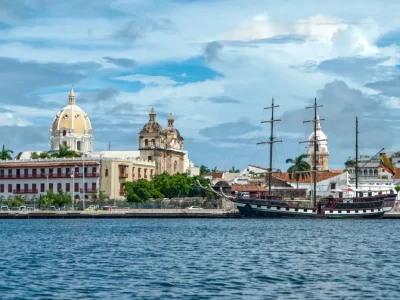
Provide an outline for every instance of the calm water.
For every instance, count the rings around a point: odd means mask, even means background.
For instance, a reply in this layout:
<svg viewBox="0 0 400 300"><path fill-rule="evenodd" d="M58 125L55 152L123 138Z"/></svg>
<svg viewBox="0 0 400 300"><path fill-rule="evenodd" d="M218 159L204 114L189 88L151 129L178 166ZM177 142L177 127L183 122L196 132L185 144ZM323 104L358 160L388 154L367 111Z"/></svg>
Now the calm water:
<svg viewBox="0 0 400 300"><path fill-rule="evenodd" d="M339 220L186 220L133 219L129 220L1 220L0 242L0 299L220 299L400 299L400 222L393 220L362 221Z"/></svg>

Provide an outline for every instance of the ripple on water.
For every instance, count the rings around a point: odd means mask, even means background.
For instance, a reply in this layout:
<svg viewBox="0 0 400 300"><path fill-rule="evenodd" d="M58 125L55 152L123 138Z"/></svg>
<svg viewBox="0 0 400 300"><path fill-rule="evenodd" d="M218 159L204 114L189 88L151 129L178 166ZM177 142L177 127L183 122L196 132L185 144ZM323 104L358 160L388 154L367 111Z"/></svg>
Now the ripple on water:
<svg viewBox="0 0 400 300"><path fill-rule="evenodd" d="M169 220L133 220L1 220L0 294L2 299L24 298L37 299L231 299L398 299L400 276L399 249L393 236L398 232L399 221L377 220L373 221L331 220Z"/></svg>

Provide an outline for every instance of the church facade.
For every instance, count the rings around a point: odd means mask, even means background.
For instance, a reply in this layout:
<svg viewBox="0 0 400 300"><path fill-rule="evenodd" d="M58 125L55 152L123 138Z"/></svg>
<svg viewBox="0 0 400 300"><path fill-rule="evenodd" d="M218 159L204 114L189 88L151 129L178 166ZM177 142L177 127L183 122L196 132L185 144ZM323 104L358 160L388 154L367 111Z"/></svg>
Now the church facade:
<svg viewBox="0 0 400 300"><path fill-rule="evenodd" d="M157 115L153 107L149 114L149 120L142 129L139 134L139 144L140 158L148 160L155 161L155 175L161 174L165 171L172 175L185 172L184 167L185 152L183 151L184 140L179 131L175 128L173 115L170 113L168 120L168 125L164 130L162 127L156 120Z"/></svg>
<svg viewBox="0 0 400 300"><path fill-rule="evenodd" d="M319 116L317 116L316 133L316 138L314 131L309 137L309 143L307 152L309 165L313 168L314 164L314 147L316 147L316 152L317 170L324 171L329 170L329 161L328 140L326 134L322 130L321 124Z"/></svg>

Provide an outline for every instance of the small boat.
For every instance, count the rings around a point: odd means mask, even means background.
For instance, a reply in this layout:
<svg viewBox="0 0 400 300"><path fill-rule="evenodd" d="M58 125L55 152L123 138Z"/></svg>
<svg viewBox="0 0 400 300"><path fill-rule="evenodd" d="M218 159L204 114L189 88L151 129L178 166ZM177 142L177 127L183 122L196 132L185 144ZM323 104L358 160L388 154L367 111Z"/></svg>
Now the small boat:
<svg viewBox="0 0 400 300"><path fill-rule="evenodd" d="M273 132L273 125L275 121L280 121L274 119L274 108L279 106L274 106L274 101L272 98L272 106L266 109L272 109L272 115L271 120L266 122L271 122L271 133L269 142L259 143L260 144L268 143L270 146L270 162L268 174L268 179L269 195L262 195L258 198L250 198L248 194L239 192L233 200L242 217L253 218L313 218L317 219L330 218L350 218L354 219L367 218L382 218L385 212L391 211L394 206L397 194L393 193L362 197L357 191L356 197L340 198L335 198L331 196L322 198L317 201L316 188L316 175L317 170L316 153L316 147L314 147L314 163L313 170L309 170L314 174L314 189L312 205L309 200L305 200L295 202L291 200L285 200L281 197L273 195L271 191L272 161L272 148L274 143L282 141L274 141ZM395 170L389 159L386 157L385 153L381 153L381 160L380 167L394 175ZM356 117L356 191L358 186L358 120ZM317 114L317 103L315 98L314 111L314 124L319 121ZM318 141L316 131L317 126L314 126L314 134L315 140L311 141L315 143ZM301 202L304 204L295 204Z"/></svg>

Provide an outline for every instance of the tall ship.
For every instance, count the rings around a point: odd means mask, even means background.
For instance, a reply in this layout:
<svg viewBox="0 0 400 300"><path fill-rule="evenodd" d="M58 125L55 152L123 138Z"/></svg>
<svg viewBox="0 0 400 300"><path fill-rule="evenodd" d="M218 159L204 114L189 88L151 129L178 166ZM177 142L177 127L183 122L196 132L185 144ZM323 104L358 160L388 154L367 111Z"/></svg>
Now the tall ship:
<svg viewBox="0 0 400 300"><path fill-rule="evenodd" d="M372 196L365 196L357 190L358 186L358 118L356 118L356 151L355 174L356 178L355 183L355 196L349 197L317 197L317 184L316 173L324 171L318 171L317 166L317 150L316 143L322 141L317 134L317 124L320 120L317 113L317 108L322 107L317 105L317 101L315 97L314 105L306 108L313 108L314 112L314 116L313 120L305 121L314 123L314 130L313 139L308 142L314 143L313 164L312 169L305 171L301 171L312 175L313 188L312 201L301 200L302 204L297 204L290 200L285 200L282 196L273 195L272 190L272 183L273 165L272 167L273 144L283 142L274 138L274 122L281 121L278 119L274 119L274 109L280 106L274 105L274 99L272 99L272 105L264 109L271 109L271 119L261 123L270 123L270 134L269 141L257 144L269 144L269 166L267 174L268 182L268 194L263 194L258 197L254 198L249 197L246 193L238 193L233 200L242 217L251 218L314 218L318 219L329 218L342 218L351 219L374 218L382 218L385 212L391 211L394 206L397 194L391 191L387 194L380 194ZM381 153L383 149L376 154L380 154L381 158L379 167L394 175L395 169L385 153Z"/></svg>

